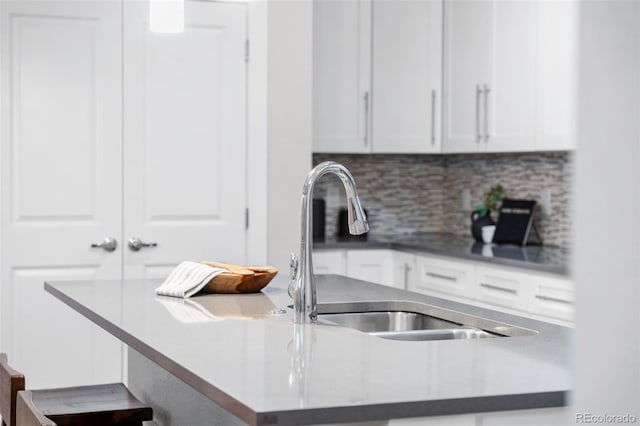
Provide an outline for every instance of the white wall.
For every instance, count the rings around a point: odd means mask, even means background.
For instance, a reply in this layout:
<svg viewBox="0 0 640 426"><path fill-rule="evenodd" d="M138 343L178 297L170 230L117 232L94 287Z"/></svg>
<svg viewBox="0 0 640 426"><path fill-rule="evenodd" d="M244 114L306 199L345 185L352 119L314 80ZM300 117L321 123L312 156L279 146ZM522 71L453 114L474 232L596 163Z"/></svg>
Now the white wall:
<svg viewBox="0 0 640 426"><path fill-rule="evenodd" d="M622 415L628 413L636 415L640 423L640 211L640 150L640 7L637 1L614 0L582 1L581 30L580 135L576 161L576 182L574 242L575 254L573 266L577 292L576 384L575 413Z"/></svg>
<svg viewBox="0 0 640 426"><path fill-rule="evenodd" d="M278 267L283 274L288 270L289 253L293 251L297 253L300 247L301 203L302 186L311 166L312 111L311 106L312 74L312 2L305 0L269 0L268 5L268 153L267 244L269 264Z"/></svg>

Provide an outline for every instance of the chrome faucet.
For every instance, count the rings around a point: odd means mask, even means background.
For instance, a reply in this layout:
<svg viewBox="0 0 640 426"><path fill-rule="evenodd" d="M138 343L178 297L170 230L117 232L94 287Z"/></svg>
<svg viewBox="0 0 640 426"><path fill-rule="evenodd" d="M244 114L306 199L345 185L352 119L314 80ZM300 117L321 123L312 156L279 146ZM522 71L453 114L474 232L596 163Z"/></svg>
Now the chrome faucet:
<svg viewBox="0 0 640 426"><path fill-rule="evenodd" d="M317 310L316 289L314 280L312 256L313 228L312 202L313 190L318 179L327 174L332 173L338 176L342 182L346 192L347 200L349 232L354 235L359 235L368 232L369 228L366 216L361 206L357 193L355 181L347 168L342 164L331 161L326 161L313 168L308 175L303 187L302 200L302 222L300 258L296 258L295 254L291 254L291 277L292 281L289 288L289 293L294 301L294 323L300 323L315 322L317 318Z"/></svg>

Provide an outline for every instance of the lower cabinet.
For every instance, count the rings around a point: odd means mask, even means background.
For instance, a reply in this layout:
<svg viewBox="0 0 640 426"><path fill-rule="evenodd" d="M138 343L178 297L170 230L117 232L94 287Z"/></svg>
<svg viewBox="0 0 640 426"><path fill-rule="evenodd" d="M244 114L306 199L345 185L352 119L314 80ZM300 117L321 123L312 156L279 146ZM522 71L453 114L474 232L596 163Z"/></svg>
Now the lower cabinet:
<svg viewBox="0 0 640 426"><path fill-rule="evenodd" d="M313 257L314 273L318 275L329 274L337 274L392 287L404 289L408 288L408 283L413 281L413 276L415 268L415 255L387 249L349 250L341 250L329 249L327 250L314 250Z"/></svg>
<svg viewBox="0 0 640 426"><path fill-rule="evenodd" d="M575 300L573 285L570 281L556 275L451 258L443 256L410 253L387 249L332 250L314 250L314 270L316 274L339 274L397 288L405 289L435 297L444 298L485 308L502 311L567 326L572 326Z"/></svg>
<svg viewBox="0 0 640 426"><path fill-rule="evenodd" d="M393 280L393 271L391 250L346 250L346 276L353 278L389 286L395 287Z"/></svg>
<svg viewBox="0 0 640 426"><path fill-rule="evenodd" d="M481 414L472 414L428 417L390 420L387 426L539 426L543 425L548 426L562 426L575 423L575 414L570 407L556 407L552 408L506 411L500 412L489 412Z"/></svg>
<svg viewBox="0 0 640 426"><path fill-rule="evenodd" d="M346 275L346 253L342 250L313 250L313 264L314 274L321 275L329 274Z"/></svg>
<svg viewBox="0 0 640 426"><path fill-rule="evenodd" d="M474 292L473 284L474 270L473 266L470 264L446 260L439 258L416 255L416 267L418 272L416 278L407 289L419 292L424 291L437 296L446 295L473 298Z"/></svg>
<svg viewBox="0 0 640 426"><path fill-rule="evenodd" d="M480 266L475 266L475 281L474 283L476 288L475 299L489 304L522 311L527 311L529 302L528 288L531 275L499 268Z"/></svg>

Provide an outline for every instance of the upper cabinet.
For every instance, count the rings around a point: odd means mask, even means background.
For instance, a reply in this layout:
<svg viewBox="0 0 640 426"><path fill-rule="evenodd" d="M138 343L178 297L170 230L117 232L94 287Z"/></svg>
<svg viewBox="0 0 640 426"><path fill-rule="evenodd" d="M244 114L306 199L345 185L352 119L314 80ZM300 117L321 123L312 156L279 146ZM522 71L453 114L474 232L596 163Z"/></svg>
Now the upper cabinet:
<svg viewBox="0 0 640 426"><path fill-rule="evenodd" d="M314 0L314 151L338 153L423 153L502 152L568 150L575 148L577 27L577 0L556 1L536 0L505 1L501 0Z"/></svg>
<svg viewBox="0 0 640 426"><path fill-rule="evenodd" d="M445 4L444 127L443 152L460 152L497 151L502 152L535 150L535 110L536 8L536 1L487 1L447 0Z"/></svg>
<svg viewBox="0 0 640 426"><path fill-rule="evenodd" d="M440 152L440 123L442 52L442 2L427 0L315 0L314 8L314 151L338 153L421 153Z"/></svg>
<svg viewBox="0 0 640 426"><path fill-rule="evenodd" d="M566 0L564 1L539 1L538 6L538 27L537 40L538 52L536 100L536 150L567 150L576 148L577 123L578 43L578 0Z"/></svg>
<svg viewBox="0 0 640 426"><path fill-rule="evenodd" d="M577 1L558 2L529 0L509 2L498 0L446 0L444 14L445 23L443 133L443 152L497 152L567 150L575 148L576 94L577 72L576 68L577 42Z"/></svg>
<svg viewBox="0 0 640 426"><path fill-rule="evenodd" d="M350 153L371 153L370 119L371 103L370 63L371 51L371 0L348 0L344 1L326 0L314 0L313 57L313 148L315 152Z"/></svg>
<svg viewBox="0 0 640 426"><path fill-rule="evenodd" d="M379 153L432 153L441 151L440 134L440 115L442 76L442 2L421 0L373 0L372 108L372 151Z"/></svg>

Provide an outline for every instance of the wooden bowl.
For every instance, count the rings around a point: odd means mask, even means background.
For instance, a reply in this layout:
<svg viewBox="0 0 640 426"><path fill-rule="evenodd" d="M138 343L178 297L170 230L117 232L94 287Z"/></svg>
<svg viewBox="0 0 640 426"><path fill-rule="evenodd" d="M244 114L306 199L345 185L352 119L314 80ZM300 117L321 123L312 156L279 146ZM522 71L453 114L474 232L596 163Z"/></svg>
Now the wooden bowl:
<svg viewBox="0 0 640 426"><path fill-rule="evenodd" d="M229 269L232 273L222 273L213 278L201 291L207 293L225 293L229 294L246 293L253 293L258 292L263 288L277 275L278 271L276 268L268 266L264 267L231 265L218 262L202 262L210 266Z"/></svg>

